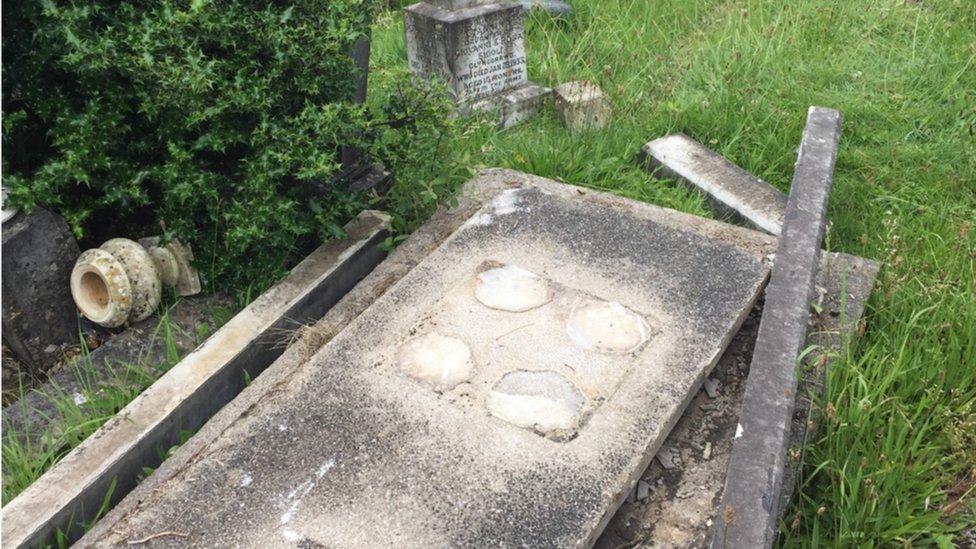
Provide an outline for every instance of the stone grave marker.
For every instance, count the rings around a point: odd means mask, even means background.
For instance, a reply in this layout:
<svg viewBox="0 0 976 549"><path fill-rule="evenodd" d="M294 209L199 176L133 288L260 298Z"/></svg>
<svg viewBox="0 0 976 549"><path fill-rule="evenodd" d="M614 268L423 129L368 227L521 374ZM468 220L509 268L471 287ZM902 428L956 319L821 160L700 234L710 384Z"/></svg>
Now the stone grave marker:
<svg viewBox="0 0 976 549"><path fill-rule="evenodd" d="M446 84L459 104L462 113L477 111L498 111L500 127L510 127L535 115L544 100L550 96L551 90L530 82L527 76L524 37L524 12L520 4L508 1L490 2L479 0L426 0L408 7L404 10L408 62L413 73L423 79L436 78Z"/></svg>
<svg viewBox="0 0 976 549"><path fill-rule="evenodd" d="M43 372L61 358L63 349L79 343L78 315L68 287L68 281L73 264L80 252L75 239L64 219L49 210L37 208L29 214L22 212L12 216L3 224L2 233L2 334L3 344L27 367L36 372Z"/></svg>
<svg viewBox="0 0 976 549"><path fill-rule="evenodd" d="M482 178L503 177L525 187L500 192L301 367L186 461L131 505L126 504L84 542L118 547L168 529L180 531L184 544L257 546L587 546L593 541L628 494L754 304L769 274L765 258L775 245L771 236L510 171Z"/></svg>
<svg viewBox="0 0 976 549"><path fill-rule="evenodd" d="M610 99L600 87L588 81L572 81L559 86L554 90L556 114L563 125L572 132L603 129L610 121L612 110Z"/></svg>

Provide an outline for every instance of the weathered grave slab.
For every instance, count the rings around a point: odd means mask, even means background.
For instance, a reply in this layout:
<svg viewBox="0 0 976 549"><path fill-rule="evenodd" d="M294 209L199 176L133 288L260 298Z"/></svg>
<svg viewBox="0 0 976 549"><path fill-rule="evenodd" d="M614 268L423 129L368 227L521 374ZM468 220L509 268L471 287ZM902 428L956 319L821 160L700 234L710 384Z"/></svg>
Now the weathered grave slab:
<svg viewBox="0 0 976 549"><path fill-rule="evenodd" d="M836 159L842 115L836 110L811 107L801 142L784 225L753 356L737 434L730 460L722 502L722 520L717 521L712 547L770 547L775 539L779 514L779 494L783 479L797 387L797 361L805 340L810 303L819 266L821 242L826 224L826 210Z"/></svg>
<svg viewBox="0 0 976 549"><path fill-rule="evenodd" d="M464 113L475 111L498 111L498 126L509 127L519 123L534 115L551 93L549 89L529 82L527 75L524 33L524 14L521 5L509 1L457 0L431 0L405 7L404 16L408 63L413 73L423 79L437 78L448 86Z"/></svg>
<svg viewBox="0 0 976 549"><path fill-rule="evenodd" d="M103 545L122 544L164 531L178 531L186 537L159 540L182 544L269 545L589 545L630 489L752 305L764 283L773 240L757 233L508 171L492 171L482 181L526 186L499 195L308 361L246 399L229 420L223 413L219 433L205 428L206 446L193 445L130 498L83 541ZM482 287L487 272L511 266L535 274L512 279L488 276L487 283L518 290L498 293ZM436 355L441 370L411 367L429 353ZM608 318L626 318L631 330L606 330ZM500 399L503 411L493 415L487 403Z"/></svg>
<svg viewBox="0 0 976 549"><path fill-rule="evenodd" d="M749 173L686 135L679 133L660 138L645 144L641 151L642 161L659 176L684 182L691 187L706 193L712 207L721 213L730 215L752 226L775 235L780 234L786 210L787 197L776 188Z"/></svg>

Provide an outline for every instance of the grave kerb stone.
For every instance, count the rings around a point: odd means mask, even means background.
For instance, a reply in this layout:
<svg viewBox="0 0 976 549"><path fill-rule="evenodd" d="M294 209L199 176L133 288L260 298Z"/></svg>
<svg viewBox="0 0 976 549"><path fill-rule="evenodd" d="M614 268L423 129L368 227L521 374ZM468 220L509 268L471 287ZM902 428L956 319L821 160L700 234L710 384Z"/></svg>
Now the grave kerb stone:
<svg viewBox="0 0 976 549"><path fill-rule="evenodd" d="M820 247L826 223L826 210L836 159L842 115L836 110L811 107L801 142L783 229L769 286L751 365L738 428L729 464L720 512L712 542L712 547L771 547L775 539L779 514L779 495L783 480L797 387L797 361L806 337L810 303L820 259Z"/></svg>

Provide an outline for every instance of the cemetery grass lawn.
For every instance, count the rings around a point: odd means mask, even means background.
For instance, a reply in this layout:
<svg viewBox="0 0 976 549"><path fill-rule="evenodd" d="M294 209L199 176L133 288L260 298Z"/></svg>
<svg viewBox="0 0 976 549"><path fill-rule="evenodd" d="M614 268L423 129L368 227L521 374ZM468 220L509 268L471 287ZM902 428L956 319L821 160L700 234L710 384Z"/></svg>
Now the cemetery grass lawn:
<svg viewBox="0 0 976 549"><path fill-rule="evenodd" d="M652 180L635 164L636 153L646 141L680 130L787 193L808 105L841 109L845 118L830 207L826 248L868 257L885 263L868 310L864 337L844 351L829 372L818 438L806 454L800 497L787 512L780 543L787 546L834 545L950 545L976 522L976 226L976 3L969 0L876 0L767 2L662 0L572 0L577 15L564 25L533 14L526 26L530 78L548 87L574 79L589 79L601 85L614 100L614 120L606 131L571 135L558 125L551 110L522 126L505 132L471 125L442 166L508 167L709 217L702 198L677 186ZM374 33L370 92L380 99L393 71L405 68L402 17L392 10L381 15Z"/></svg>

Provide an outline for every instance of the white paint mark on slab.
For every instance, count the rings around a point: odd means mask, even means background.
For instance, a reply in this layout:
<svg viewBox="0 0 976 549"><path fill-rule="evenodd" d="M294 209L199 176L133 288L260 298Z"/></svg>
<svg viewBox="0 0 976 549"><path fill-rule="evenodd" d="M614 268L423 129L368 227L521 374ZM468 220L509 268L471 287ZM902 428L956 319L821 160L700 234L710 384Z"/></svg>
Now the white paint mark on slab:
<svg viewBox="0 0 976 549"><path fill-rule="evenodd" d="M647 341L650 330L642 316L615 302L594 301L581 304L571 313L566 326L567 332L572 341L581 348L605 353L626 354L637 350Z"/></svg>
<svg viewBox="0 0 976 549"><path fill-rule="evenodd" d="M474 370L474 366L470 349L464 342L458 339L433 332L412 338L399 347L396 356L396 362L399 369L406 374L430 385L437 391L447 391L470 378Z"/></svg>
<svg viewBox="0 0 976 549"><path fill-rule="evenodd" d="M512 265L508 265L485 271L479 274L475 295L479 302L490 308L513 312L524 312L546 304L553 298L553 292L546 280L532 272Z"/></svg>
<svg viewBox="0 0 976 549"><path fill-rule="evenodd" d="M505 215L517 212L519 209L518 189L509 189L501 193L493 200L492 205L493 212L497 215Z"/></svg>
<svg viewBox="0 0 976 549"><path fill-rule="evenodd" d="M499 380L488 395L486 405L492 415L520 427L531 429L543 435L553 435L561 439L575 431L581 418L586 399L576 386L561 374L553 371L527 371L521 370L508 373Z"/></svg>
<svg viewBox="0 0 976 549"><path fill-rule="evenodd" d="M286 502L290 502L287 509L280 518L280 524L285 525L289 523L297 512L303 499L316 485L319 480L331 469L335 466L335 459L329 459L321 464L314 474L314 477L306 480L286 495ZM288 529L283 533L287 536Z"/></svg>

